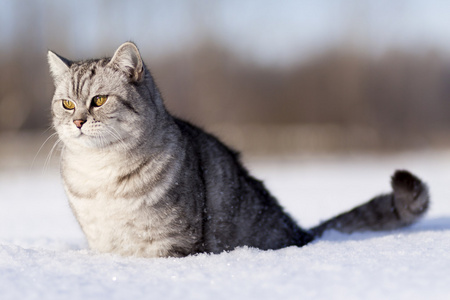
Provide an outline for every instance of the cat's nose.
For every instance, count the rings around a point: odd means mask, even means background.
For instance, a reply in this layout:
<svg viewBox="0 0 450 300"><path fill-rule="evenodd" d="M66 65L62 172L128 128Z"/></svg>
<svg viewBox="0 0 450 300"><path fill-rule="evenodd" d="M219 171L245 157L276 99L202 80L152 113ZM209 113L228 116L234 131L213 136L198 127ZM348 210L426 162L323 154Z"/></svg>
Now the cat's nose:
<svg viewBox="0 0 450 300"><path fill-rule="evenodd" d="M73 121L77 128L81 129L81 128L86 121L84 120L78 119Z"/></svg>

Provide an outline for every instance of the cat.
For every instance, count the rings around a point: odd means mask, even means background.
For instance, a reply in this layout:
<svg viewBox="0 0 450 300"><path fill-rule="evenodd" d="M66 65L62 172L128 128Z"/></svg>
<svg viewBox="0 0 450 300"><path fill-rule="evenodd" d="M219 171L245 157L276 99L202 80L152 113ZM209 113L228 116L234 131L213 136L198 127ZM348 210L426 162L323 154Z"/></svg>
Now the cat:
<svg viewBox="0 0 450 300"><path fill-rule="evenodd" d="M393 192L379 196L362 205L308 230L300 228L267 190L262 182L252 177L240 161L238 153L221 143L218 139L195 126L171 115L164 106L162 97L149 70L144 64L137 46L131 42L126 42L119 47L111 58L80 61L70 61L49 50L48 61L55 88L52 104L53 125L63 146L61 153L61 175L70 206L86 237L90 248L96 252L141 257L180 257L200 253L218 253L244 246L266 249L278 249L293 245L302 246L321 236L327 230L333 229L345 233L396 229L414 223L426 212L429 205L429 195L427 185L407 171L396 171L392 178Z"/></svg>

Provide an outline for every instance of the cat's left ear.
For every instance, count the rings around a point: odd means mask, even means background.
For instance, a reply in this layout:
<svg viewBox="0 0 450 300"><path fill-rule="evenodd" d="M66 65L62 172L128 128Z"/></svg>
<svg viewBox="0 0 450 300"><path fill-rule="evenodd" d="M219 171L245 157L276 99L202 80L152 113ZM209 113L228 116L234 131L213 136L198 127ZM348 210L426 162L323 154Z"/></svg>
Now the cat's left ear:
<svg viewBox="0 0 450 300"><path fill-rule="evenodd" d="M134 43L130 42L126 42L119 47L116 51L109 64L117 67L121 70L126 73L129 78L131 82L141 82L144 77L144 69L143 62L141 56L137 47Z"/></svg>
<svg viewBox="0 0 450 300"><path fill-rule="evenodd" d="M56 79L69 70L69 68L72 63L72 62L62 57L51 51L48 51L48 56L47 54L50 71L54 80L56 81Z"/></svg>

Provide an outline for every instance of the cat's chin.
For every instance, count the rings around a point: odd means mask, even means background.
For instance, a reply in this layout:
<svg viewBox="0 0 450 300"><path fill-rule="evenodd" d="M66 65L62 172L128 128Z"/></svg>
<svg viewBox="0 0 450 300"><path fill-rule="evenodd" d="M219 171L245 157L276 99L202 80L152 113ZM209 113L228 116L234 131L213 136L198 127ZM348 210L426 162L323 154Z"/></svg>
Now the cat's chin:
<svg viewBox="0 0 450 300"><path fill-rule="evenodd" d="M109 138L98 135L94 136L85 134L80 132L80 133L76 135L71 137L67 140L66 144L71 144L77 147L82 147L92 149L103 149L111 147L114 142L109 139Z"/></svg>

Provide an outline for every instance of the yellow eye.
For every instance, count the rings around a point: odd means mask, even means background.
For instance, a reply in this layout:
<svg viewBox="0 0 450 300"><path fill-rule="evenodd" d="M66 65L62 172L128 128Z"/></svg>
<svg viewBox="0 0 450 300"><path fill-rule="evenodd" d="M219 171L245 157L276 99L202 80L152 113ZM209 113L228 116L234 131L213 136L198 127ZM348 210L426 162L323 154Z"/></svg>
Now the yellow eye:
<svg viewBox="0 0 450 300"><path fill-rule="evenodd" d="M93 97L92 102L92 106L97 107L101 106L107 101L108 97L108 96L103 95L100 95Z"/></svg>
<svg viewBox="0 0 450 300"><path fill-rule="evenodd" d="M74 102L73 102L69 100L63 100L62 103L64 108L68 110L72 110L76 107L75 106Z"/></svg>

